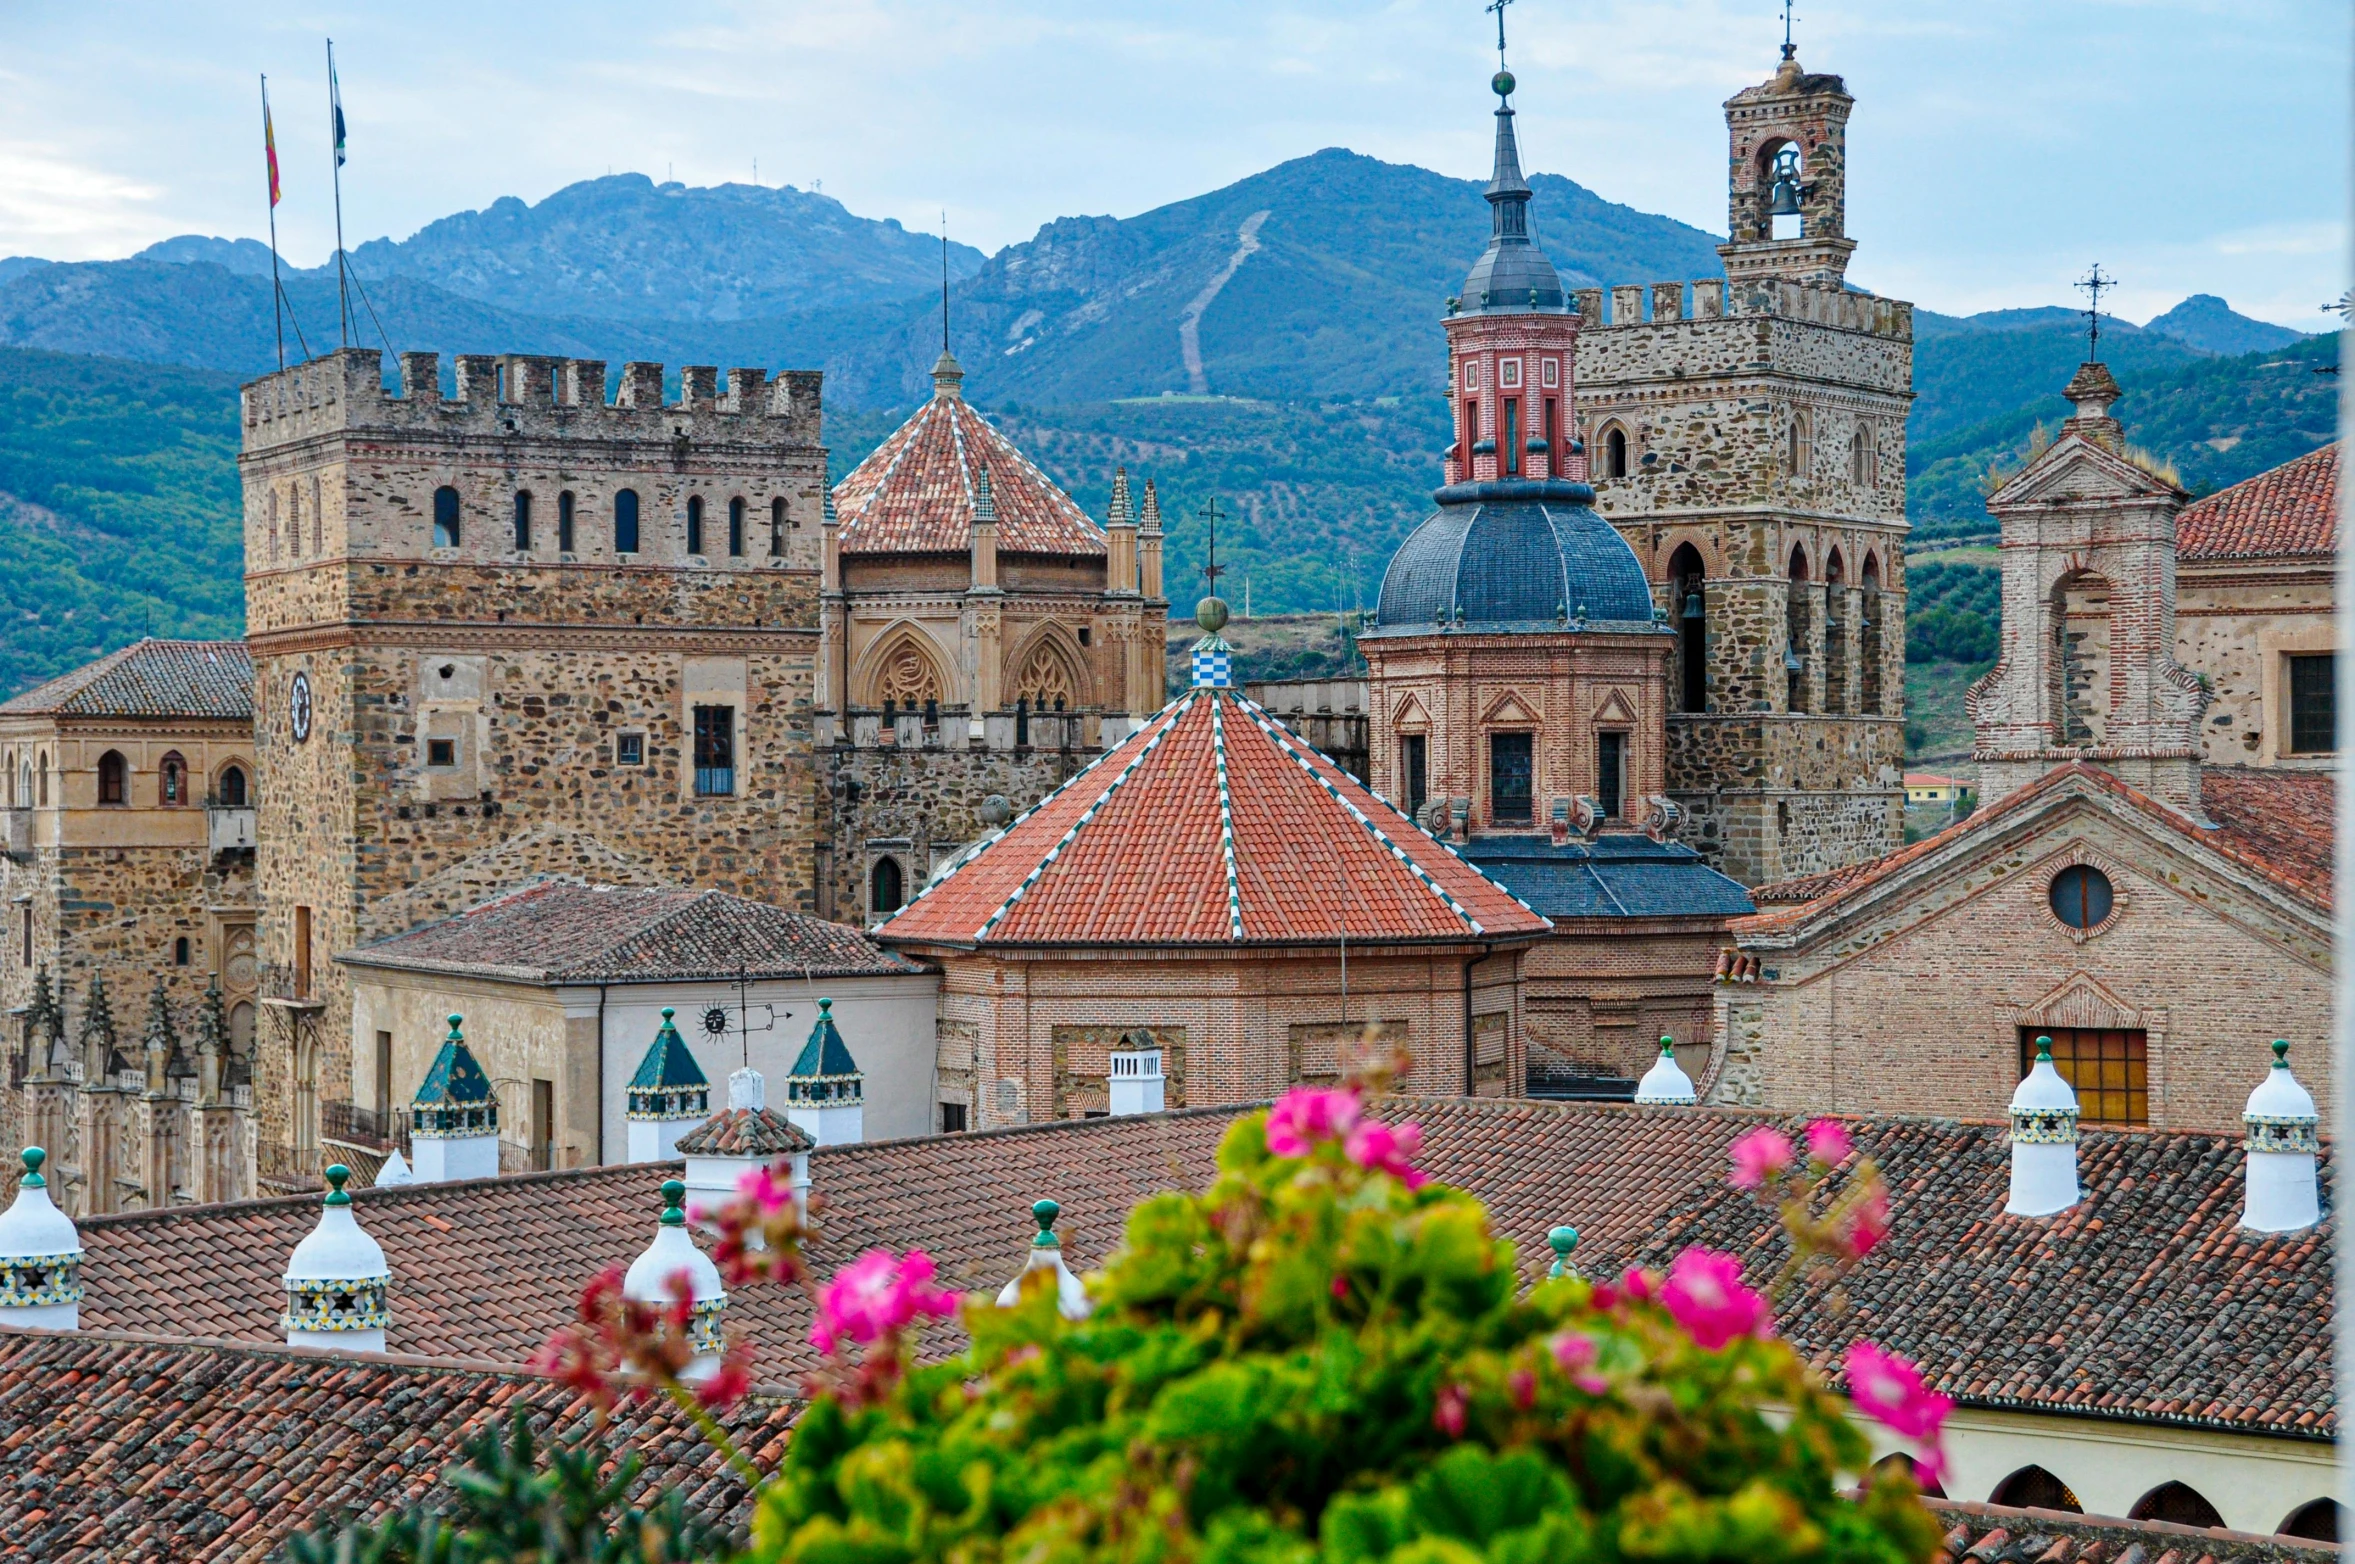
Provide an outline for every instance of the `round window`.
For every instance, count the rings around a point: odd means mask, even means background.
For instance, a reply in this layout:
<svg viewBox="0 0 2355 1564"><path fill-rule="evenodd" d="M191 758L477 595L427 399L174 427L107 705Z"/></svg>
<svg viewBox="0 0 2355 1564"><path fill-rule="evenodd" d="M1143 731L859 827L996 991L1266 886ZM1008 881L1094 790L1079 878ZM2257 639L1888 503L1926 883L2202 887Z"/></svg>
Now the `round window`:
<svg viewBox="0 0 2355 1564"><path fill-rule="evenodd" d="M2097 927L2109 918L2113 905L2112 886L2104 874L2090 865L2075 865L2054 876L2049 889L2049 903L2055 915L2069 928L2084 930Z"/></svg>

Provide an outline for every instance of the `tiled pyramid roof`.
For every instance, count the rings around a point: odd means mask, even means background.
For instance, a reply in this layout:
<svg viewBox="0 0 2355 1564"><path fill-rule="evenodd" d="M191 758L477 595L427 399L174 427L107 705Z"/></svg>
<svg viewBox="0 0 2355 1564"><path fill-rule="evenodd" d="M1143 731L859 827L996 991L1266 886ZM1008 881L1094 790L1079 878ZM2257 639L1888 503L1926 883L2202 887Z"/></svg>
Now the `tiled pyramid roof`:
<svg viewBox="0 0 2355 1564"><path fill-rule="evenodd" d="M820 999L820 1014L790 1072L791 1077L816 1079L848 1077L862 1073L831 1014L830 1000Z"/></svg>
<svg viewBox="0 0 2355 1564"><path fill-rule="evenodd" d="M2336 549L2339 446L2334 442L2184 507L2177 517L2178 560L2187 561L2239 559L2332 554Z"/></svg>
<svg viewBox="0 0 2355 1564"><path fill-rule="evenodd" d="M842 554L963 553L970 549L979 475L986 470L996 518L996 546L1001 553L1061 556L1102 556L1107 552L1104 533L1061 488L972 407L959 394L960 372L946 355L935 372L936 394L831 491L840 521L839 547Z"/></svg>
<svg viewBox="0 0 2355 1564"><path fill-rule="evenodd" d="M468 1105L491 1102L493 1095L487 1077L460 1034L458 1017L452 1016L450 1034L444 1039L414 1099L419 1106Z"/></svg>
<svg viewBox="0 0 2355 1564"><path fill-rule="evenodd" d="M663 1009L663 1021L654 1040L628 1084L630 1091L664 1091L708 1086L708 1079L675 1027L672 1008Z"/></svg>
<svg viewBox="0 0 2355 1564"><path fill-rule="evenodd" d="M1261 707L1224 688L1196 687L1045 799L883 926L882 937L894 943L952 946L1107 944L1214 945L1350 942L1372 944L1534 937L1550 929L1548 922L1283 727Z"/></svg>
<svg viewBox="0 0 2355 1564"><path fill-rule="evenodd" d="M35 687L0 705L0 715L50 715L76 717L194 718L251 722L253 678L250 656L242 640L200 641L146 639Z"/></svg>
<svg viewBox="0 0 2355 1564"><path fill-rule="evenodd" d="M775 1111L764 1108L724 1108L679 1138L674 1147L680 1155L740 1158L759 1157L769 1158L813 1150L817 1141Z"/></svg>
<svg viewBox="0 0 2355 1564"><path fill-rule="evenodd" d="M356 965L512 978L537 983L704 981L736 978L740 965L749 977L901 975L915 970L908 962L879 949L856 929L721 891L594 886L544 880L495 898L455 916L339 956Z"/></svg>

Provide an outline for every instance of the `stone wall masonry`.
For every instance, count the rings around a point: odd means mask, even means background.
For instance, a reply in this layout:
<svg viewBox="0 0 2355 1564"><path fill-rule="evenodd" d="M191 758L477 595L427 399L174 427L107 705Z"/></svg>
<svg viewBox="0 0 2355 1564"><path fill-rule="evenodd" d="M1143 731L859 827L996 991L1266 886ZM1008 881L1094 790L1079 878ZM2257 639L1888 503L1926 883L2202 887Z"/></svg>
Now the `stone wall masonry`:
<svg viewBox="0 0 2355 1564"><path fill-rule="evenodd" d="M1528 1041L1593 1074L1639 1078L1657 1053L1659 1037L1677 1038L1682 1063L1695 1070L1709 1057L1717 952L1732 942L1721 921L1612 919L1561 921L1555 934L1533 948L1524 962L1525 1010Z"/></svg>
<svg viewBox="0 0 2355 1564"><path fill-rule="evenodd" d="M2286 660L2291 653L2320 653L2335 650L2333 577L2328 562L2294 561L2179 562L2175 660L2199 673L2213 694L2202 727L2202 759L2212 765L2250 764L2324 768L2336 764L2336 755L2294 755L2288 731Z"/></svg>

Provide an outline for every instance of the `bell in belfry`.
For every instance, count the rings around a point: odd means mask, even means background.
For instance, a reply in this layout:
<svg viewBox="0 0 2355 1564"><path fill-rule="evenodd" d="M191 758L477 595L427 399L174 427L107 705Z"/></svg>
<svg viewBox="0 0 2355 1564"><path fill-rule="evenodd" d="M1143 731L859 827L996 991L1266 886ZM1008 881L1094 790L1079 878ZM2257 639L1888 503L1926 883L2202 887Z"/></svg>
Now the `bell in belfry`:
<svg viewBox="0 0 2355 1564"><path fill-rule="evenodd" d="M1804 190L1799 178L1799 154L1796 146L1785 146L1775 155L1774 178L1770 196L1770 214L1776 217L1802 215L1801 198Z"/></svg>

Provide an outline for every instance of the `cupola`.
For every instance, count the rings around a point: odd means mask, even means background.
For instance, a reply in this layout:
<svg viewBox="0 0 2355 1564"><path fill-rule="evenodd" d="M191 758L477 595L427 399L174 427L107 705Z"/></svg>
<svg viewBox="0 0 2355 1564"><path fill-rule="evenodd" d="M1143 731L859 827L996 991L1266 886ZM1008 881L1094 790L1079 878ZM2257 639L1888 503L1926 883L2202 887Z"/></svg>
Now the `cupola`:
<svg viewBox="0 0 2355 1564"><path fill-rule="evenodd" d="M1164 1111L1166 1086L1162 1049L1150 1032L1140 1029L1126 1033L1108 1055L1108 1108L1111 1116L1130 1116Z"/></svg>
<svg viewBox="0 0 2355 1564"><path fill-rule="evenodd" d="M686 1160L685 1189L700 1197L733 1198L744 1174L789 1159L791 1185L797 1199L805 1202L809 1185L808 1154L817 1144L813 1136L765 1106L765 1081L759 1072L747 1067L732 1073L728 1079L729 1105L679 1137L674 1152Z"/></svg>
<svg viewBox="0 0 2355 1564"><path fill-rule="evenodd" d="M330 1186L317 1227L296 1246L285 1272L286 1311L282 1321L290 1346L341 1353L384 1352L389 1318L389 1269L381 1246L357 1225L345 1187L351 1170L335 1163L323 1173Z"/></svg>
<svg viewBox="0 0 2355 1564"><path fill-rule="evenodd" d="M1672 1037L1665 1035L1660 1039L1660 1055L1638 1083L1633 1100L1638 1105L1694 1106L1698 1100L1694 1086L1677 1061Z"/></svg>
<svg viewBox="0 0 2355 1564"><path fill-rule="evenodd" d="M414 1182L427 1183L496 1176L499 1171L498 1107L489 1080L466 1045L461 1029L462 1016L448 1016L449 1031L413 1101L411 1120Z"/></svg>
<svg viewBox="0 0 2355 1564"><path fill-rule="evenodd" d="M2080 1108L2073 1090L2052 1062L2050 1037L2038 1037L2035 1063L2016 1088L2010 1103L2010 1194L2005 1208L2006 1214L2036 1217L2050 1216L2073 1206L2081 1199L2077 1161Z"/></svg>
<svg viewBox="0 0 2355 1564"><path fill-rule="evenodd" d="M77 1330L82 1290L80 1275L82 1248L74 1222L51 1199L41 1170L47 1154L41 1147L28 1147L21 1152L25 1170L14 1201L0 1217L0 1331Z"/></svg>
<svg viewBox="0 0 2355 1564"><path fill-rule="evenodd" d="M1093 1309L1081 1279L1069 1270L1053 1225L1060 1213L1059 1202L1043 1198L1031 1207L1039 1230L1033 1239L1025 1266L997 1295L997 1305L1011 1308L1020 1302L1024 1281L1032 1272L1052 1271L1058 1308L1064 1319L1075 1321L1086 1318Z"/></svg>
<svg viewBox="0 0 2355 1564"><path fill-rule="evenodd" d="M688 1335L695 1356L680 1377L690 1382L707 1378L718 1369L724 1348L722 1316L728 1302L716 1265L697 1248L688 1232L683 1207L688 1185L675 1178L661 1185L663 1208L655 1238L625 1272L623 1292L626 1299L664 1309L675 1303L671 1279L684 1272L690 1284L691 1306Z"/></svg>
<svg viewBox="0 0 2355 1564"><path fill-rule="evenodd" d="M2266 1077L2248 1099L2244 1115L2246 1157L2244 1227L2259 1232L2290 1232L2313 1226L2320 1220L2317 1161L2320 1145L2318 1108L2311 1094L2297 1081L2287 1062L2289 1042L2277 1039L2272 1045L2275 1060Z"/></svg>
<svg viewBox="0 0 2355 1564"><path fill-rule="evenodd" d="M817 1147L857 1143L863 1140L863 1077L831 1014L831 998L820 998L818 1017L788 1076L786 1086L788 1121L813 1139Z"/></svg>
<svg viewBox="0 0 2355 1564"><path fill-rule="evenodd" d="M674 1007L663 1007L660 1027L625 1091L629 1160L635 1163L672 1160L679 1136L710 1115L710 1083L674 1024Z"/></svg>

